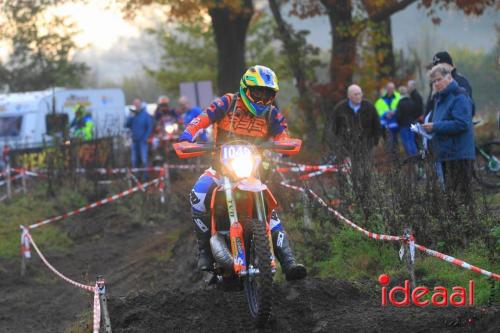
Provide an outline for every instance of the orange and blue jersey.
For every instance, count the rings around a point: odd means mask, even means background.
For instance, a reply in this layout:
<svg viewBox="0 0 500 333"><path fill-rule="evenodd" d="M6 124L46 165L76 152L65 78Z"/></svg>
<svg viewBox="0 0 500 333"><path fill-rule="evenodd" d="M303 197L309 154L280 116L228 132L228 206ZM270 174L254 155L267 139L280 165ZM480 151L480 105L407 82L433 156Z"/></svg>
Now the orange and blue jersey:
<svg viewBox="0 0 500 333"><path fill-rule="evenodd" d="M239 96L236 94L227 94L217 99L198 116L189 123L179 139L181 141L194 141L196 133L213 124L217 124L214 127L214 141L220 140L223 142L230 136L236 135L242 139L250 140L258 143L269 139L278 140L288 137L286 120L277 107L272 106L269 112L261 117L257 117L250 113ZM234 102L233 98L238 98Z"/></svg>

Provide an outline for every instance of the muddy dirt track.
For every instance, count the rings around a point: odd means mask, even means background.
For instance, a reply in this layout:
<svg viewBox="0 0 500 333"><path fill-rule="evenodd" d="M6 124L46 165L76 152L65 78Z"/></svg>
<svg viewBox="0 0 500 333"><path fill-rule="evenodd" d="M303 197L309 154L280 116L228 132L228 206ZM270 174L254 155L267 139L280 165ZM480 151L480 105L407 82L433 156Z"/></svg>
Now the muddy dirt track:
<svg viewBox="0 0 500 333"><path fill-rule="evenodd" d="M57 269L76 281L93 284L96 274L103 274L107 281L111 321L114 332L256 332L249 318L242 292L224 292L205 285L203 275L195 271L195 245L190 223L182 203L162 218L141 223L128 223L126 214L119 213L115 203L90 212L61 225L76 244L63 252L47 251L45 256ZM272 322L261 332L498 332L500 327L500 309L496 307L457 309L381 308L378 294L366 292L368 286L332 279L308 278L304 281L293 283L280 283L276 285L274 315ZM92 306L92 295L71 286L55 277L42 263L34 253L26 277L19 278L19 260L0 259L0 332L91 332L90 313Z"/></svg>

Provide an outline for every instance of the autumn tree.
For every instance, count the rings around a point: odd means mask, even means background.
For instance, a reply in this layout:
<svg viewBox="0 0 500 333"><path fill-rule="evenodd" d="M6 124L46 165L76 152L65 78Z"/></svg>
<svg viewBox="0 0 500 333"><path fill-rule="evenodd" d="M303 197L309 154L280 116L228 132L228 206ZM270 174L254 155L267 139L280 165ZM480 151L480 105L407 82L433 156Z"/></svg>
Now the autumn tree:
<svg viewBox="0 0 500 333"><path fill-rule="evenodd" d="M159 40L163 53L160 66L157 70L147 67L147 73L157 80L165 91L171 93L177 90L180 82L212 79L217 90L217 67L213 65L217 63L217 49L211 24L204 22L195 22L193 23L182 23L167 31L163 29L152 31ZM275 24L273 19L263 12L258 12L253 16L248 29L245 51L245 57L248 64L265 64L277 72L280 80L290 78L290 71L283 54L274 44L275 38L272 28ZM237 84L227 91L235 91L239 88Z"/></svg>
<svg viewBox="0 0 500 333"><path fill-rule="evenodd" d="M67 17L57 16L48 17L44 11L53 3L47 0L29 3L21 1L3 2L0 7L3 14L0 28L2 32L1 39L8 44L11 51L5 64L0 64L0 85L6 86L9 91L19 91L40 90L55 86L79 86L84 75L88 69L86 64L73 61L73 54L78 49L73 39L78 32L75 26Z"/></svg>
<svg viewBox="0 0 500 333"><path fill-rule="evenodd" d="M317 114L314 102L313 93L311 87L315 78L314 71L319 64L313 56L318 54L318 49L308 44L306 39L307 31L295 31L291 25L284 20L281 10L282 1L276 0L269 0L269 5L272 13L277 25L276 30L283 44L283 48L287 57L290 70L293 74L295 86L299 94L298 103L298 107L303 114L303 124L305 128L306 140L306 144L310 147L314 146L317 142L318 137L317 132L318 128L317 123Z"/></svg>
<svg viewBox="0 0 500 333"><path fill-rule="evenodd" d="M214 35L217 51L217 85L219 94L234 90L238 85L242 75L246 69L245 54L245 50L247 33L251 19L254 13L254 6L252 0L114 0L117 2L124 4L123 10L128 16L133 15L141 7L155 4L164 6L170 18L184 22L194 22L202 20L208 16L210 20Z"/></svg>
<svg viewBox="0 0 500 333"><path fill-rule="evenodd" d="M390 40L390 27L387 23L391 16L397 12L418 1L416 0L389 0L385 1L375 0L363 0L359 2L348 0L292 0L292 14L305 18L318 15L327 15L330 21L331 31L330 81L328 85L322 88L322 92L333 104L344 97L347 86L351 83L356 65L357 40L361 33L371 24L377 24L379 29L385 29L385 33ZM469 15L473 14L478 15L482 14L487 7L495 5L495 0L472 0L468 1L454 0L419 0L419 6L425 9L434 23L439 23L439 18L435 9L455 9L460 10ZM393 52L387 48L392 47L392 42L386 41L376 45L379 54L384 55L379 63L392 63ZM386 49L385 54L381 50ZM394 72L390 68L389 73Z"/></svg>

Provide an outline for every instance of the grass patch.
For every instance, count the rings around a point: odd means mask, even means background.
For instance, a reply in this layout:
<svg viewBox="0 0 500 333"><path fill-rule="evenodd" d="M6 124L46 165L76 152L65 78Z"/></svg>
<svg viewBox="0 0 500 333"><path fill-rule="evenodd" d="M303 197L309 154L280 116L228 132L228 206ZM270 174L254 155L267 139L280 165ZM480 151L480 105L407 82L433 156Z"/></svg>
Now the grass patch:
<svg viewBox="0 0 500 333"><path fill-rule="evenodd" d="M84 333L91 332L93 328L93 309L88 309L84 311L79 315L77 320L69 325L64 331L66 333ZM100 326L103 326L102 322Z"/></svg>
<svg viewBox="0 0 500 333"><path fill-rule="evenodd" d="M51 198L47 196L43 187L35 187L30 194L23 196L16 196L8 202L0 204L0 257L10 258L19 255L20 233L19 225L29 225L50 217L61 214L84 204L86 200L77 191L66 188L61 189L55 198ZM36 243L44 250L61 250L69 247L72 243L67 234L55 225L47 225L32 231L32 235Z"/></svg>
<svg viewBox="0 0 500 333"><path fill-rule="evenodd" d="M474 300L476 304L484 304L488 302L490 297L492 288L491 281L484 276L474 272L456 266L433 257L418 257L416 264L416 273L419 284L428 286L441 285L449 289L454 286L468 286L469 280L474 280L475 288ZM496 273L500 272L500 262L488 259L488 251L482 246L476 243L470 246L464 251L456 251L450 254L455 257L463 260L470 264ZM497 298L500 294L500 289L497 281L495 293Z"/></svg>
<svg viewBox="0 0 500 333"><path fill-rule="evenodd" d="M293 241L293 247L298 259L306 265L311 275L323 278L330 277L356 282L370 280L376 285L379 274L388 274L395 283L402 286L402 281L409 278L405 263L400 261L398 253L400 245L394 242L384 242L371 239L351 228L344 226L339 226L333 217L319 214L313 216L314 224L311 229L304 228L301 216L297 212L300 208L284 217L285 226ZM468 287L469 280L474 280L475 286L474 300L476 304L487 304L492 294L492 285L490 280L484 276L448 263L437 258L424 256L417 249L417 256L415 270L418 285L423 285L432 288L440 284L450 290L454 286ZM478 241L470 245L464 250L457 250L446 253L476 266L496 273L500 272L500 260L491 257L491 252L484 244ZM494 293L497 303L500 293L500 286L497 282Z"/></svg>

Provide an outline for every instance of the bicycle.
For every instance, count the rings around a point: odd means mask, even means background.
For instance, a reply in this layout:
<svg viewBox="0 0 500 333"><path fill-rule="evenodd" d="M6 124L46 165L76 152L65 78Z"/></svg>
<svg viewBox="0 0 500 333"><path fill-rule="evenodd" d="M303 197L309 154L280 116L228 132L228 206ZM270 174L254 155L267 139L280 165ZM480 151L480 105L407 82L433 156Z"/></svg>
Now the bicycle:
<svg viewBox="0 0 500 333"><path fill-rule="evenodd" d="M491 188L495 189L500 188L500 140L494 140L475 146L476 156L473 166L473 176L480 185L487 188ZM410 165L414 165L416 169L418 179L425 179L424 162L428 157L427 152L421 149L417 155L404 158L400 163L400 166Z"/></svg>
<svg viewBox="0 0 500 333"><path fill-rule="evenodd" d="M482 185L489 188L500 188L500 141L497 140L493 141L487 142L479 146L476 145L476 159L474 164L473 177Z"/></svg>

